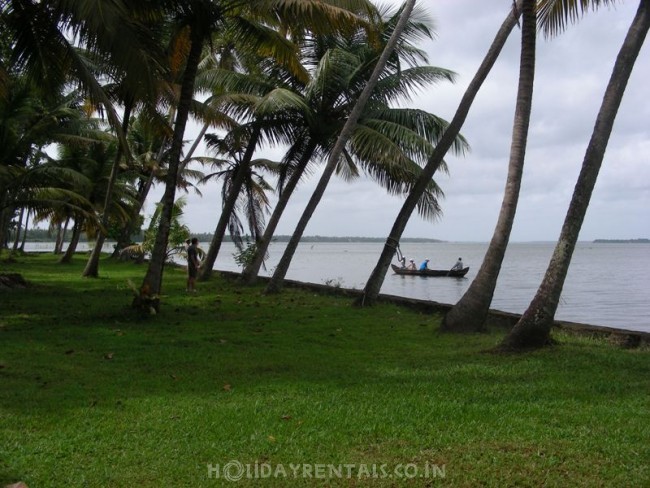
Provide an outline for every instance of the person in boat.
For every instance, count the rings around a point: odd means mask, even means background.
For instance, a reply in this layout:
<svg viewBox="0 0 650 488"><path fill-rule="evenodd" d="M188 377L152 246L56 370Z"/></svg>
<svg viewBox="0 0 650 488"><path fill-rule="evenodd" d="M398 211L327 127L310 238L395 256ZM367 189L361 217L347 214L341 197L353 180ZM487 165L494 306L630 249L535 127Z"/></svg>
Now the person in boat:
<svg viewBox="0 0 650 488"><path fill-rule="evenodd" d="M419 268L420 271L424 271L428 269L428 267L429 259L425 259L422 263Z"/></svg>
<svg viewBox="0 0 650 488"><path fill-rule="evenodd" d="M417 268L414 260L412 259L410 259L409 262L409 264L407 268L409 270L416 270Z"/></svg>
<svg viewBox="0 0 650 488"><path fill-rule="evenodd" d="M400 260L399 258L400 267L403 269L406 268L406 263L405 265L406 259L403 255Z"/></svg>
<svg viewBox="0 0 650 488"><path fill-rule="evenodd" d="M459 271L463 269L464 267L461 256L459 257L457 261L451 269L451 271Z"/></svg>

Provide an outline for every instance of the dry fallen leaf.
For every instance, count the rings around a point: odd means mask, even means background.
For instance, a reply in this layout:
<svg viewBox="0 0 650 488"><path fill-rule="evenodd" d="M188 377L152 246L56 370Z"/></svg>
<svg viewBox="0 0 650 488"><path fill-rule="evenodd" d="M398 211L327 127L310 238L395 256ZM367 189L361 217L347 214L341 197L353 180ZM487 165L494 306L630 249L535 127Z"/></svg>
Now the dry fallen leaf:
<svg viewBox="0 0 650 488"><path fill-rule="evenodd" d="M224 384L222 388L225 391L231 391L232 387L230 384Z"/></svg>
<svg viewBox="0 0 650 488"><path fill-rule="evenodd" d="M110 352L112 353L107 353L104 355L104 359L111 360L113 359L114 353Z"/></svg>

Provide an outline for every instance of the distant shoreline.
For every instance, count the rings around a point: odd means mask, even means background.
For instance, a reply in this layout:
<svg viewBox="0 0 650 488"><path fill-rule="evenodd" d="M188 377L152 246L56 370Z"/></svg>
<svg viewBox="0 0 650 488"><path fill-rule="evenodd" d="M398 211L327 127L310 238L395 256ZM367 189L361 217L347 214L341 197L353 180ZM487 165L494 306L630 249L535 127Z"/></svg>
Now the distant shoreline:
<svg viewBox="0 0 650 488"><path fill-rule="evenodd" d="M331 236L313 235L311 236L303 236L300 241L306 243L382 243L386 242L387 237L342 236ZM448 243L452 242L460 244L469 243L479 243L488 244L488 241L452 241L432 238L418 237L402 237L399 243ZM638 238L634 239L596 239L592 241L578 241L582 243L605 244L650 244L650 238ZM33 243L54 242L54 237L45 230L41 229L28 230L27 241ZM198 238L200 242L211 242L213 235L210 233L193 233L192 236ZM544 241L535 240L531 241L527 241L513 240L511 244L548 243L555 243L552 240ZM279 235L272 238L272 242L288 242L292 236L288 235ZM131 239L135 242L142 242L142 235L133 235ZM230 235L225 235L223 239L223 243L232 242ZM252 240L250 236L243 236L244 242ZM81 236L80 242L88 242L85 236ZM109 238L106 243L115 243ZM64 242L68 242L67 238Z"/></svg>
<svg viewBox="0 0 650 488"><path fill-rule="evenodd" d="M597 239L592 242L595 243L630 243L634 244L638 243L642 244L646 244L650 243L650 239L644 238L639 238L635 239Z"/></svg>

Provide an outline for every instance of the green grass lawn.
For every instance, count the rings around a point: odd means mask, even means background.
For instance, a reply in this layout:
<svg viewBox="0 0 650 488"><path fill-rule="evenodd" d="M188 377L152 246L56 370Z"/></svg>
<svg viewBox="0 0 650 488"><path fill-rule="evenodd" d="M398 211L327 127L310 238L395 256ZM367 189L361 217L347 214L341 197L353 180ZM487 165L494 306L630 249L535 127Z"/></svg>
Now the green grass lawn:
<svg viewBox="0 0 650 488"><path fill-rule="evenodd" d="M558 346L526 355L498 355L485 352L498 342L502 332L464 337L438 333L439 318L385 303L366 310L351 307L351 299L288 288L281 295L264 296L261 287L244 288L218 277L200 285L197 295L186 294L184 270L167 268L160 314L145 319L136 317L129 307L132 296L127 280L139 285L146 268L128 263L101 262L99 279L80 279L85 257L77 256L74 265L58 265L52 255L26 256L0 263L0 272L20 272L33 285L26 289L0 290L0 486L23 480L30 488L42 487L327 486L650 486L650 350L623 350L600 340L557 334ZM237 483L226 480L243 474Z"/></svg>

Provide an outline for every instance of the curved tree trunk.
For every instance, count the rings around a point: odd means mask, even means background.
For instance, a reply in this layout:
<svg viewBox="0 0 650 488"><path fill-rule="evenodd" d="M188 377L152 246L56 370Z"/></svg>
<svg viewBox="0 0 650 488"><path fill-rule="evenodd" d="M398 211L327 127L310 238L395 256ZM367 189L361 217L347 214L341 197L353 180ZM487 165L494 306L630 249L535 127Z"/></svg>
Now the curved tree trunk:
<svg viewBox="0 0 650 488"><path fill-rule="evenodd" d="M397 216L375 267L368 278L362 294L354 303L361 306L374 304L377 298L400 239L417 204L434 174L440 166L446 154L457 137L475 98L496 61L512 30L517 23L520 14L521 0L517 0L516 8L511 10L498 31L485 57L467 88L452 120L434 150L417 181L411 190Z"/></svg>
<svg viewBox="0 0 650 488"><path fill-rule="evenodd" d="M203 44L203 36L198 32L192 29L191 36L191 45L187 60L181 88L179 102L170 151L169 165L165 185L165 191L161 200L163 207L161 213L160 223L148 268L140 290L141 296L134 301L134 306L141 306L144 297L149 298L160 293L162 284L163 271L166 257L166 253L172 217L178 175L183 145L183 138L194 93L194 86Z"/></svg>
<svg viewBox="0 0 650 488"><path fill-rule="evenodd" d="M6 185L4 185L2 180L0 180L0 252L4 249L8 249L9 225L11 218L11 213L8 204L9 200L7 195L8 189Z"/></svg>
<svg viewBox="0 0 650 488"><path fill-rule="evenodd" d="M136 223L140 213L141 212L148 195L153 185L154 173L153 168L146 181L142 182L138 190L135 207L131 211L130 219L125 224L121 231L116 244L115 249L111 257L115 258L119 257L121 250L130 245L131 245L131 237L136 230Z"/></svg>
<svg viewBox="0 0 650 488"><path fill-rule="evenodd" d="M263 263L276 228L292 194L300 180L311 158L316 147L316 143L311 141L302 159L290 177L280 196L266 227L263 236L256 244L256 251L253 260L244 269L242 273L241 281L246 284L253 284L256 280Z"/></svg>
<svg viewBox="0 0 650 488"><path fill-rule="evenodd" d="M69 216L64 223L63 227L60 222L57 227L57 236L55 242L54 254L57 255L62 253L62 250L65 239L66 234L69 223Z"/></svg>
<svg viewBox="0 0 650 488"><path fill-rule="evenodd" d="M408 0L405 4L396 26L381 55L367 83L355 104L335 144L329 157L328 162L314 192L305 209L274 273L266 289L266 293L275 293L279 292L298 244L308 223L323 195L333 173L344 150L346 144L354 130L369 98L376 85L381 74L385 67L387 62L399 40L408 21L415 4L415 0Z"/></svg>
<svg viewBox="0 0 650 488"><path fill-rule="evenodd" d="M97 233L96 242L82 275L84 277L98 277L99 261L106 236L105 229L108 227L110 210L112 203L113 190L120 170L120 163L123 153L123 146L119 144L116 156L111 169L102 211L101 224ZM128 129L130 116L134 102L132 98L125 105L122 126L123 133L126 134Z"/></svg>
<svg viewBox="0 0 650 488"><path fill-rule="evenodd" d="M650 26L650 0L641 0L636 14L617 57L596 121L583 161L582 166L558 241L542 282L528 308L499 347L503 350L521 350L539 348L550 342L550 334L564 283L579 234L602 163L614 122L631 73Z"/></svg>
<svg viewBox="0 0 650 488"><path fill-rule="evenodd" d="M25 208L21 206L17 224L15 237L14 240L12 249L13 251L17 251L19 246L20 239L23 226L23 220L24 216Z"/></svg>
<svg viewBox="0 0 650 488"><path fill-rule="evenodd" d="M476 277L458 302L444 317L441 326L442 330L457 332L480 332L485 330L485 323L509 240L516 213L523 172L529 124L532 106L533 86L535 66L536 30L536 13L535 0L524 0L522 8L522 32L519 83L513 128L507 179L498 221L482 264Z"/></svg>
<svg viewBox="0 0 650 488"><path fill-rule="evenodd" d="M73 227L72 232L71 239L66 251L60 259L58 263L65 264L70 263L76 250L80 237L83 225L83 219L76 219Z"/></svg>
<svg viewBox="0 0 650 488"><path fill-rule="evenodd" d="M233 213L242 188L245 182L250 165L260 134L260 127L255 127L252 135L241 162L236 169L231 186L230 190L222 206L222 211L210 245L202 264L199 279L201 281L206 281L212 276L213 268L232 214Z"/></svg>
<svg viewBox="0 0 650 488"><path fill-rule="evenodd" d="M29 224L29 218L30 212L28 208L25 223L22 240L19 249L22 253L24 250L25 246L27 237L27 233Z"/></svg>
<svg viewBox="0 0 650 488"><path fill-rule="evenodd" d="M122 230L115 247L112 258L117 258L120 254L122 249L131 244L131 236L136 230L135 223L144 205L150 191L153 185L153 181L155 176L155 169L152 168L147 180L141 183L138 190L136 201L136 205L132 210L131 217ZM163 137L158 153L155 160L159 168L164 155L165 147L167 143L167 138ZM169 115L170 124L173 122L172 117L175 112L172 108Z"/></svg>

